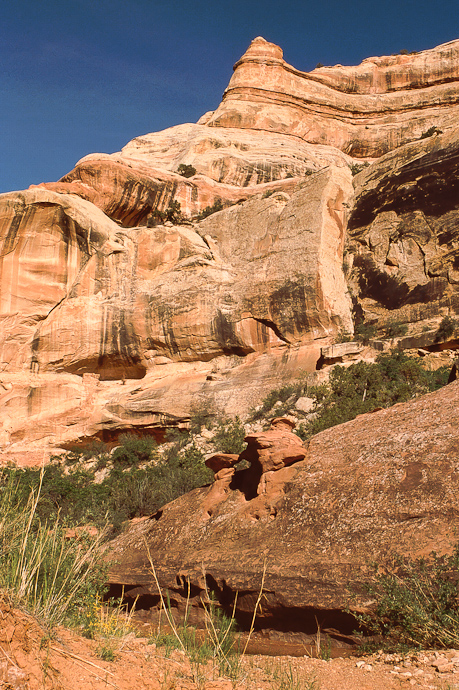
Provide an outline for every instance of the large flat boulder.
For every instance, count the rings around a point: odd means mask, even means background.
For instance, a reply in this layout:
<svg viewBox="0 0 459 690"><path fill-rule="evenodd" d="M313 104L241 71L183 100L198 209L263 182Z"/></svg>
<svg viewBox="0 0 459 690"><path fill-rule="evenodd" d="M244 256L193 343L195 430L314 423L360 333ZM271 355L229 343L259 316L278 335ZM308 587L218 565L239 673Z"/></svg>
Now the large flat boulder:
<svg viewBox="0 0 459 690"><path fill-rule="evenodd" d="M456 543L459 524L457 493L459 489L459 381L418 399L365 415L316 435L310 441L305 459L273 471L270 464L254 492L252 468L235 473L229 486L218 492L216 484L197 489L168 504L150 518L135 524L110 544L109 555L115 562L110 571L110 583L125 586L128 596L149 595L156 602L158 593L151 566L152 561L160 584L179 603L184 600L189 582L196 606L207 583L223 603L230 604L238 591L237 608L242 615L252 608L261 584L262 571L266 568L262 614L266 626L274 627L287 617L306 629L317 612L342 610L349 605L357 608L368 605L362 585L370 576L372 562L385 563L395 552L414 558L433 552L450 553ZM274 454L274 431L253 439L263 457Z"/></svg>

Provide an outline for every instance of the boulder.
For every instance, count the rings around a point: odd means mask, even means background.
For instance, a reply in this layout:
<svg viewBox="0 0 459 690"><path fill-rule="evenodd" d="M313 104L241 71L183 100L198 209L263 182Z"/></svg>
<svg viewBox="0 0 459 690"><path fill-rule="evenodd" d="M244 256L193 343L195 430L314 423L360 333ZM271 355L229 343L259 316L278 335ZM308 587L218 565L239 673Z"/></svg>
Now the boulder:
<svg viewBox="0 0 459 690"><path fill-rule="evenodd" d="M369 604L362 584L371 576L371 564L388 562L395 550L403 556L418 557L434 552L450 554L456 542L459 519L456 496L459 489L457 466L459 442L459 381L455 381L441 389L410 402L365 415L315 435L300 453L300 439L295 446L303 460L277 462L276 450L291 433L285 426L249 438L248 458L267 469L263 491L246 491L251 469L236 471L225 491L213 496L212 510L205 510L215 485L197 489L167 505L145 522L133 525L110 544L109 557L116 564L111 567L110 580L113 585L123 585L128 596L151 596L150 602L158 601L158 593L147 554L148 546L160 585L177 603L184 602L189 582L195 605L207 584L223 604L231 606L237 591L237 615L244 618L253 608L265 569L263 604L260 625L275 628L294 620L297 630L314 629L314 616L327 620L330 627L350 626L338 613L348 607L365 608Z"/></svg>

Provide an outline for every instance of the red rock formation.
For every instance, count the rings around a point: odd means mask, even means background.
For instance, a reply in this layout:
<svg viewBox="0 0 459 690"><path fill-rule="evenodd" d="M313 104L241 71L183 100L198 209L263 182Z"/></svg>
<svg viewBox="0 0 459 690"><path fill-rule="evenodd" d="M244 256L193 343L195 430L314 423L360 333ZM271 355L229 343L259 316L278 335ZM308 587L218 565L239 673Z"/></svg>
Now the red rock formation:
<svg viewBox="0 0 459 690"><path fill-rule="evenodd" d="M397 317L409 324L438 323L444 314L458 315L457 149L458 41L414 55L370 58L357 67L334 66L303 73L285 64L279 47L257 38L238 63L220 108L194 123L135 138L119 154L86 156L63 180L0 196L0 435L2 458L16 458L33 444L40 460L55 447L85 437L111 435L134 425L150 430L186 421L197 395L211 407L237 414L246 411L269 391L302 370L313 371L321 351L339 331L353 332L352 311L371 320ZM355 202L350 167L356 162L345 153L374 156L391 149L355 178ZM176 200L181 204L183 224L160 223L160 215ZM219 200L224 209L198 222L197 213ZM180 164L193 165L197 173L189 179L178 174ZM418 140L433 124L445 133Z"/></svg>
<svg viewBox="0 0 459 690"><path fill-rule="evenodd" d="M111 569L111 582L126 585L126 593L158 595L148 561L144 541L148 544L161 585L179 602L185 600L189 581L199 604L199 592L205 587L204 574L219 598L229 605L236 592L238 615L249 614L258 593L264 562L266 566L262 617L264 626L274 628L295 617L299 630L306 630L320 612L328 611L328 626L339 627L336 609L363 605L367 598L360 585L369 577L371 562L383 563L395 551L411 557L450 552L457 540L459 475L457 471L459 440L459 381L419 399L366 415L316 435L310 441L306 459L281 468L270 474L275 479L264 492L248 495L245 487L250 468L236 473L228 489L215 497L214 485L195 490L169 504L148 520L134 525L111 544L110 556L116 563ZM268 466L283 465L276 462L275 434L282 441L291 432L274 430L264 434L272 448ZM252 440L262 455L266 446L261 435ZM211 514L204 510L213 494Z"/></svg>
<svg viewBox="0 0 459 690"><path fill-rule="evenodd" d="M234 67L234 73L220 105L207 122L207 126L238 127L286 133L312 143L332 145L356 157L375 157L419 137L433 124L444 129L456 126L457 118L455 108L459 101L459 41L455 41L415 54L366 59L357 67L336 66L319 68L310 73L301 72L284 62L280 48L258 36Z"/></svg>

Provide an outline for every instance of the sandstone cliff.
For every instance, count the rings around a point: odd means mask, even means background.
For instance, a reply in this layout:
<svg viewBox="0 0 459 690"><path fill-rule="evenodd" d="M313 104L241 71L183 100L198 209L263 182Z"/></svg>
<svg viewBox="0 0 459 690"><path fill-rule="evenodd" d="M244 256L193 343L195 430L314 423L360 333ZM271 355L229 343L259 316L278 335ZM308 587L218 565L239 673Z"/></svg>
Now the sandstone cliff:
<svg viewBox="0 0 459 690"><path fill-rule="evenodd" d="M353 332L354 322L364 319L380 325L395 317L408 325L411 342L435 343L422 332L434 331L443 316L458 314L459 237L457 220L458 72L459 40L413 55L369 58L357 67L324 67L305 74L284 63L280 48L257 37L238 63L220 106L197 122L136 138L116 154L91 154L59 181L0 196L0 443L3 459L38 461L57 448L95 436L114 440L119 431L135 427L160 436L166 426L185 424L192 408L201 405L231 414L244 413L272 388L301 371L314 371L322 347L331 343L339 331ZM195 168L190 178L179 174L180 164ZM207 207L223 209L204 218L198 215ZM362 158L369 166L353 179Z"/></svg>

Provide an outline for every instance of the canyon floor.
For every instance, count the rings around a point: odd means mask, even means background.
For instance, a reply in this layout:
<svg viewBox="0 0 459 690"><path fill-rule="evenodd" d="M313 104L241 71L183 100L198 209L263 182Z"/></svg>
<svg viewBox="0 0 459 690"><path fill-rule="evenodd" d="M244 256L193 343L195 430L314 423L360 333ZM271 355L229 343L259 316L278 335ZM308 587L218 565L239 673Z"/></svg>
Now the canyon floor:
<svg viewBox="0 0 459 690"><path fill-rule="evenodd" d="M132 634L110 645L115 654L113 662L101 659L101 641L87 639L72 630L59 626L50 635L29 615L12 607L3 599L0 606L0 688L7 690L44 690L59 689L100 690L108 688L162 690L266 690L395 690L401 688L426 688L434 690L453 690L459 687L459 651L424 651L403 656L378 652L369 656L353 656L328 660L310 657L270 656L247 655L241 658L234 678L225 677L212 662L194 663L180 650L169 650L152 642L153 637L139 637Z"/></svg>

